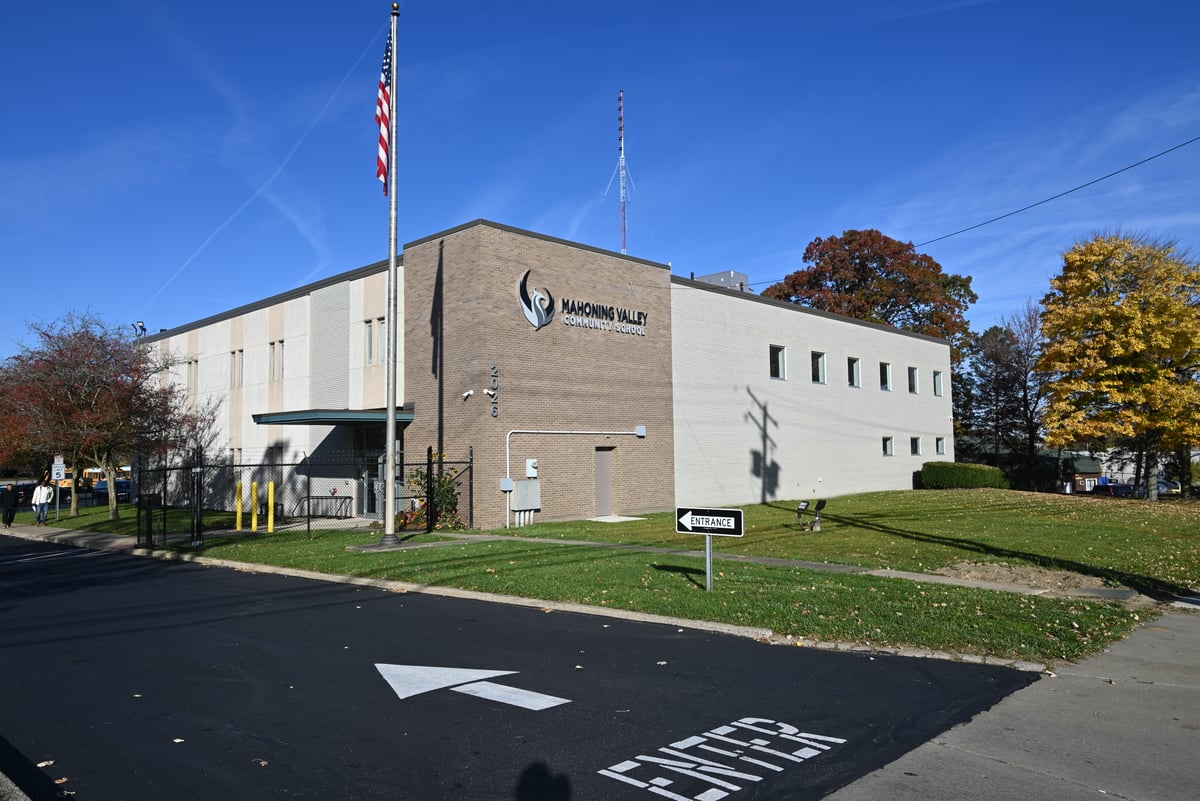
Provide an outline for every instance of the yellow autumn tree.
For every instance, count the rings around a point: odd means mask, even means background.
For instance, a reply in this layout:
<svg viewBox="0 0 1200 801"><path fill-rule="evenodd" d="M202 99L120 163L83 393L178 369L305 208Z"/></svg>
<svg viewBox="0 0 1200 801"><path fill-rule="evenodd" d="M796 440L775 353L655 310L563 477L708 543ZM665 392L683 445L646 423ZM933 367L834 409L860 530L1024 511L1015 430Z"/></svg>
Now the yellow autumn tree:
<svg viewBox="0 0 1200 801"><path fill-rule="evenodd" d="M1155 242L1139 236L1104 234L1074 245L1065 255L1061 274L1051 281L1052 290L1043 300L1042 329L1045 345L1037 368L1052 374L1045 424L1048 444L1061 447L1083 442L1132 444L1155 460L1162 451L1200 444L1200 267L1170 243Z"/></svg>

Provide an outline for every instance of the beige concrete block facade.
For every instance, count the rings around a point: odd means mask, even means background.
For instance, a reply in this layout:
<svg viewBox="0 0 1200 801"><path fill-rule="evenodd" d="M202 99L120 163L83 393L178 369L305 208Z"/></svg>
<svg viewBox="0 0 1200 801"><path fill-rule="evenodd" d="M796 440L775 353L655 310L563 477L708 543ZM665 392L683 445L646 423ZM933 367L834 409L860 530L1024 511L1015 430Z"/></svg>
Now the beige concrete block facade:
<svg viewBox="0 0 1200 801"><path fill-rule="evenodd" d="M612 458L611 513L631 514L672 508L674 488L674 453L671 386L671 297L668 267L480 221L405 246L405 398L415 417L403 433L407 461L423 457L427 447L440 448L452 460L463 460L472 448L475 461L475 522L478 527L503 526L508 516L500 481L507 474L524 479L527 459L537 459L542 501L539 520L588 518L604 510L604 498L597 499L598 463ZM518 288L528 272L527 289L547 297L554 318L537 330L523 312ZM644 424L646 439L625 434ZM441 342L441 358L435 369L437 342Z"/></svg>

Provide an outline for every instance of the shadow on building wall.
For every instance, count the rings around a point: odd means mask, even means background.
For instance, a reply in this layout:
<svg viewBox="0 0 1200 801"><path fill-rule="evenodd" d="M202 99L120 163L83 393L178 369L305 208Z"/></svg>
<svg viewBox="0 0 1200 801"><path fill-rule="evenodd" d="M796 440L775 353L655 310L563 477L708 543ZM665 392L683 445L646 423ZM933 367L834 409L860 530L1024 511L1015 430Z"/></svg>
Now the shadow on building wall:
<svg viewBox="0 0 1200 801"><path fill-rule="evenodd" d="M748 386L746 390L755 407L744 413L744 418L754 424L758 431L759 438L758 449L751 449L751 473L760 483L760 502L764 504L775 498L780 484L781 465L774 459L773 453L777 448L777 444L771 435L771 429L778 427L779 421L770 415L767 403L758 399L752 390Z"/></svg>

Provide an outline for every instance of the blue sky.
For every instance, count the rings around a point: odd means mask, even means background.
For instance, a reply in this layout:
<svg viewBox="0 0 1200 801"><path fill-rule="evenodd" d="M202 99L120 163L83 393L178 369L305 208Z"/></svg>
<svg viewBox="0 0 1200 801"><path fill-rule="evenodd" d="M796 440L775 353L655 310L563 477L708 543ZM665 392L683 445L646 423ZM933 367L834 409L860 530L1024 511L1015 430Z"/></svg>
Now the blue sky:
<svg viewBox="0 0 1200 801"><path fill-rule="evenodd" d="M800 254L813 238L869 227L917 245L1048 198L1200 136L1200 66L1194 44L1200 13L1191 1L947 0L810 2L405 0L401 5L398 59L400 242L411 241L480 217L610 250L621 249L617 184L617 90L625 91L627 165L635 187L628 205L628 253L672 265L676 275L743 270L757 290L801 267ZM5 111L0 132L0 266L6 303L0 318L0 359L31 343L26 324L88 310L117 326L143 319L151 331L175 326L387 257L388 206L375 175L375 96L390 2L95 0L88 3L24 3L7 10L1 42ZM1200 249L1200 141L1065 197L981 228L920 247L950 272L970 275L980 299L968 316L978 331L1045 293L1067 247L1098 232L1121 229Z"/></svg>

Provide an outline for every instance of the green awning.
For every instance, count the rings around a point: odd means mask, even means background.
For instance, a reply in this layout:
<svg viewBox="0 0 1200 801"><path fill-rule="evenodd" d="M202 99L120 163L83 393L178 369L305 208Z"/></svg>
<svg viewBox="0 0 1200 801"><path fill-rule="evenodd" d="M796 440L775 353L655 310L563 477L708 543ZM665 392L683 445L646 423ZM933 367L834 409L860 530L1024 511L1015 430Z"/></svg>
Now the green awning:
<svg viewBox="0 0 1200 801"><path fill-rule="evenodd" d="M268 413L253 414L252 418L256 424L265 425L331 425L373 423L386 424L387 412L385 408L360 410L340 409L315 409ZM397 423L410 423L413 419L413 412L397 409L396 416Z"/></svg>

